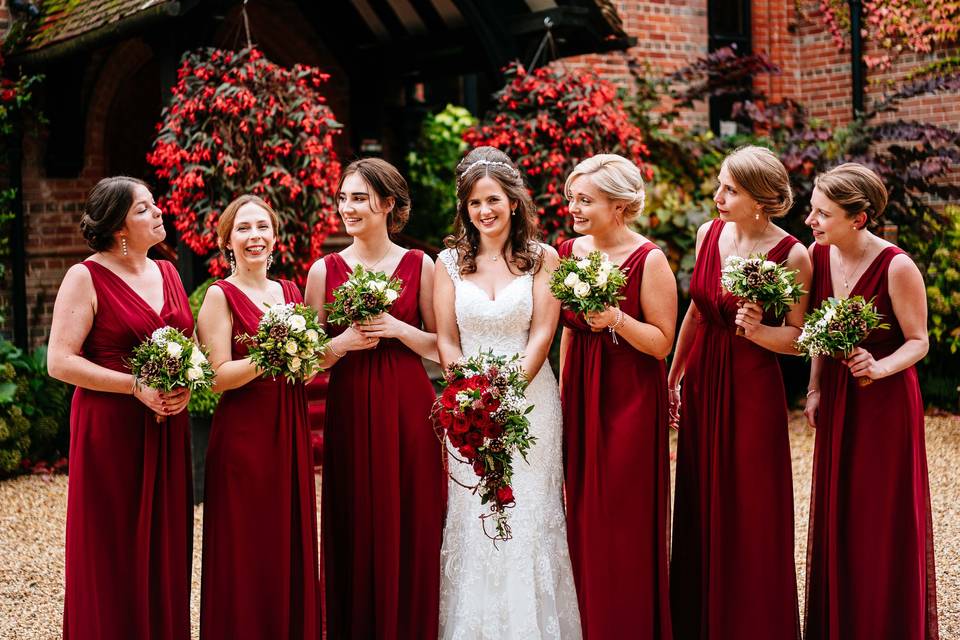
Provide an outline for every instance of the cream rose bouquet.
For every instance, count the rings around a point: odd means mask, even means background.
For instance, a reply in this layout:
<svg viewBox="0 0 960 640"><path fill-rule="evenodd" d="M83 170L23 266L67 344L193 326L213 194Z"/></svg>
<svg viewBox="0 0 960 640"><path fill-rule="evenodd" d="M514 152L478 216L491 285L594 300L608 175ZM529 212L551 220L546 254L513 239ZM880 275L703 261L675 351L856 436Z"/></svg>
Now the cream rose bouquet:
<svg viewBox="0 0 960 640"><path fill-rule="evenodd" d="M154 331L149 338L134 349L130 365L132 371L138 383L166 392L182 387L192 390L210 386L213 381L214 373L201 347L174 327L165 326Z"/></svg>
<svg viewBox="0 0 960 640"><path fill-rule="evenodd" d="M237 339L249 345L249 356L254 365L266 375L275 378L282 375L290 382L298 382L309 378L320 371L320 363L329 340L319 323L316 311L312 307L299 303L269 306L261 318L256 336L242 335Z"/></svg>
<svg viewBox="0 0 960 640"><path fill-rule="evenodd" d="M623 297L619 294L626 282L626 269L622 269L612 263L607 255L597 251L593 251L583 258L572 256L562 259L551 277L550 288L553 295L572 311L579 313L600 312L608 307L616 306Z"/></svg>
<svg viewBox="0 0 960 640"><path fill-rule="evenodd" d="M326 305L329 314L327 318L328 322L341 326L364 321L388 311L400 295L403 283L399 278L391 278L382 272L371 271L358 264L353 270L349 278L333 292L334 301Z"/></svg>

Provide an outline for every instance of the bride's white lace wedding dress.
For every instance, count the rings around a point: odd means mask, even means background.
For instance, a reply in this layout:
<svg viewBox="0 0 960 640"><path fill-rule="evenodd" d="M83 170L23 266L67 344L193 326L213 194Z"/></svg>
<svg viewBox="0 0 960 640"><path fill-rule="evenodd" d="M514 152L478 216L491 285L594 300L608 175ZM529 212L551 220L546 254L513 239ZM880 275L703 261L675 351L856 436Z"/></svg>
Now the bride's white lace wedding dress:
<svg viewBox="0 0 960 640"><path fill-rule="evenodd" d="M580 619L567 542L562 497L562 416L557 384L549 363L545 363L528 387L526 397L535 407L529 415L532 435L537 439L528 454L528 465L519 457L514 463L513 484L516 506L507 510L513 539L495 544L484 533L479 516L489 512L477 495L450 480L448 492L448 506L441 557L440 637L445 640L581 638ZM497 355L521 354L526 347L533 306L533 275L519 276L492 300L480 288L459 276L455 253L448 248L438 256L455 283L456 313L462 352L468 356L491 349ZM450 459L450 473L468 486L477 482L471 466Z"/></svg>

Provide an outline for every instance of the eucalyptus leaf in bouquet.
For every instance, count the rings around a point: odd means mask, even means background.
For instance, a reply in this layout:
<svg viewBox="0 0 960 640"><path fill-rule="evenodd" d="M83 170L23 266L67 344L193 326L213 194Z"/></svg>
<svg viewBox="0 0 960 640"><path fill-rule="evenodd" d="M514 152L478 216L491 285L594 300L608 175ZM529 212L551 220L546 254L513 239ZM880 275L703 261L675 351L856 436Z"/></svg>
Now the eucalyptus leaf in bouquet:
<svg viewBox="0 0 960 640"><path fill-rule="evenodd" d="M325 306L329 313L326 320L333 324L343 326L373 318L388 311L399 296L403 285L402 280L395 277L391 278L382 272L369 270L358 264L353 269L349 278L333 292L334 301Z"/></svg>

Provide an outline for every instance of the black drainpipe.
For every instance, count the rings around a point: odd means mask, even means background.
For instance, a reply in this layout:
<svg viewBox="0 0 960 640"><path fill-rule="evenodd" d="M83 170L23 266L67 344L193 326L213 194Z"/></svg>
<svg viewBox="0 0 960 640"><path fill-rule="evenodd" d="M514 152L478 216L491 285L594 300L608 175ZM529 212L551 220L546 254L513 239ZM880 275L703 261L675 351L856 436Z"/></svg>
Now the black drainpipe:
<svg viewBox="0 0 960 640"><path fill-rule="evenodd" d="M851 61L852 83L852 100L853 116L855 120L864 110L864 85L862 51L861 16L861 0L849 0L851 31Z"/></svg>
<svg viewBox="0 0 960 640"><path fill-rule="evenodd" d="M28 348L26 284L26 249L25 218L23 209L22 150L23 139L21 135L11 142L8 157L11 187L15 190L12 204L14 215L11 238L13 329L14 344L23 349ZM22 131L21 123L15 123L14 131Z"/></svg>

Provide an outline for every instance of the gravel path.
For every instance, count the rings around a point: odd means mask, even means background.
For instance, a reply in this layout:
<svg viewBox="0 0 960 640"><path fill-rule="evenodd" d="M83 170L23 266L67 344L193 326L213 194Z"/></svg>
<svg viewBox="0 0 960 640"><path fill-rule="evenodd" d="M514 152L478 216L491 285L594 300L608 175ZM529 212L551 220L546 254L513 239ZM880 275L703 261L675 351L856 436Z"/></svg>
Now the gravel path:
<svg viewBox="0 0 960 640"><path fill-rule="evenodd" d="M0 638L7 640L51 640L59 638L63 603L63 546L67 477L31 476L0 482ZM943 640L960 639L960 485L960 416L927 417L927 444L936 548L940 633ZM792 447L796 512L796 552L799 586L803 588L806 538L813 437L800 415L791 420L790 431ZM193 632L196 639L198 631L201 527L202 507L195 511L195 532L194 587L192 595Z"/></svg>

